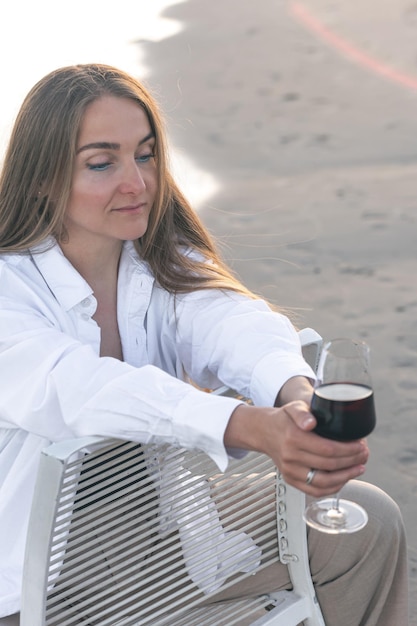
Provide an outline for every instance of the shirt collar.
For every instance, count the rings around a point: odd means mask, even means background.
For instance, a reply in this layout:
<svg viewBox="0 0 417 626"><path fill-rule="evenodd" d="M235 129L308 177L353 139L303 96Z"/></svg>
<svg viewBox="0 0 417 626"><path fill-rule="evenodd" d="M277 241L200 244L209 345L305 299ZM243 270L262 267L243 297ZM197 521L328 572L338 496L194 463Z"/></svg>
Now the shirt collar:
<svg viewBox="0 0 417 626"><path fill-rule="evenodd" d="M30 249L30 253L35 264L54 296L63 308L68 311L93 294L93 290L65 256L56 240L51 237L40 244ZM119 280L122 275L122 282L126 283L133 272L139 272L146 275L153 283L153 278L148 266L139 256L132 241L125 241L123 247L119 269Z"/></svg>
<svg viewBox="0 0 417 626"><path fill-rule="evenodd" d="M89 285L64 255L58 243L54 239L51 238L29 250L34 263L54 296L64 309L68 311L85 299L92 295L93 291Z"/></svg>

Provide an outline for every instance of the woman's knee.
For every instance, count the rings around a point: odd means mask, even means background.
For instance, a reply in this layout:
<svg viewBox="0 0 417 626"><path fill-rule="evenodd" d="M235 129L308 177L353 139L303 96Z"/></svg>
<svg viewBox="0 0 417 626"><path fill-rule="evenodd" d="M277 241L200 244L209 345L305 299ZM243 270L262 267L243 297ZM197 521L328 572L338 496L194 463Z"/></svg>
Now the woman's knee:
<svg viewBox="0 0 417 626"><path fill-rule="evenodd" d="M368 514L369 518L367 525L357 533L338 535L330 535L316 531L308 530L308 537L311 569L316 583L324 584L331 580L342 577L359 568L362 572L376 570L383 571L384 563L390 562L394 564L401 560L405 549L405 536L404 527L399 507L385 492L378 488L361 481L352 481L341 491L341 497L354 501L364 507Z"/></svg>
<svg viewBox="0 0 417 626"><path fill-rule="evenodd" d="M396 535L401 538L404 534L404 525L400 509L394 500L386 493L378 487L362 481L350 481L341 492L341 497L351 500L361 505L367 512L369 520L366 529L368 534L373 536L378 535L379 540L383 539L386 540Z"/></svg>

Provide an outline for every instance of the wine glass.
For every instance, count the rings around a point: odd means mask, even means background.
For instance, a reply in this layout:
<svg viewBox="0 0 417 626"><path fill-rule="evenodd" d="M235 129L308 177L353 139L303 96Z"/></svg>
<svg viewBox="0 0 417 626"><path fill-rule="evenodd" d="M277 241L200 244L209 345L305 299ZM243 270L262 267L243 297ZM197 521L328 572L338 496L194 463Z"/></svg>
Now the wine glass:
<svg viewBox="0 0 417 626"><path fill-rule="evenodd" d="M351 339L340 338L328 342L324 345L319 361L316 380L311 406L311 410L317 421L315 432L320 436L341 441L357 440L366 436L374 429L376 420L373 391L369 367L369 346L364 342ZM339 499L339 494L314 501L305 509L304 519L308 525L318 530L333 534L356 532L365 526L368 520L367 512L355 502Z"/></svg>

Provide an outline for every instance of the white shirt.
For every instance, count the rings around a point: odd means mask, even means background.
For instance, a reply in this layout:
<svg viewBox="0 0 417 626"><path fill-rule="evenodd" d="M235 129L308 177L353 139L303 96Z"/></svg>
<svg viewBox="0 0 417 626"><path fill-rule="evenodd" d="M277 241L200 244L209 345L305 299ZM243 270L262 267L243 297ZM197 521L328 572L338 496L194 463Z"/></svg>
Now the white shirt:
<svg viewBox="0 0 417 626"><path fill-rule="evenodd" d="M255 301L231 292L204 290L174 297L156 284L148 266L138 257L132 243L126 243L120 260L118 287L118 321L124 361L100 356L100 330L93 318L97 303L91 288L64 256L58 244L24 254L0 255L0 617L18 611L26 531L39 456L42 449L52 441L87 435L112 436L139 442L167 442L188 448L204 450L223 471L227 465L228 452L224 448L223 435L231 414L239 401L205 393L184 381L189 377L202 388L212 388L224 384L249 397L258 405L272 406L279 389L291 376L302 375L314 378L313 372L303 359L297 333L285 316L272 312L263 301Z"/></svg>

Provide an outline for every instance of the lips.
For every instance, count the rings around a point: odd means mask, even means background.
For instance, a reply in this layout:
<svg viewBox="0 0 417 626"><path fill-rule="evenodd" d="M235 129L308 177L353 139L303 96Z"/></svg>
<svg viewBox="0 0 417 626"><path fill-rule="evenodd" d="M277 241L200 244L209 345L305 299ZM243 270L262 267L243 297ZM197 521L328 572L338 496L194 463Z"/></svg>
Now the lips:
<svg viewBox="0 0 417 626"><path fill-rule="evenodd" d="M113 209L113 211L120 213L134 214L142 212L145 207L146 207L146 203L142 203L134 205L129 205L122 207Z"/></svg>

